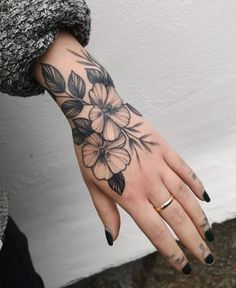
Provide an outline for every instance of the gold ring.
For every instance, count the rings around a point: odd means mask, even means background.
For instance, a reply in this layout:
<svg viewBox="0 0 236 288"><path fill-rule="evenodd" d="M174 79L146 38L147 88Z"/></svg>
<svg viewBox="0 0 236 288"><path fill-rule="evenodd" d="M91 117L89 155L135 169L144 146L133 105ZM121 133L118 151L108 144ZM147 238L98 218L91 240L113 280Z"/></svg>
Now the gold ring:
<svg viewBox="0 0 236 288"><path fill-rule="evenodd" d="M172 202L174 198L172 195L167 201L160 206L158 207L154 207L157 212L159 212L169 206Z"/></svg>

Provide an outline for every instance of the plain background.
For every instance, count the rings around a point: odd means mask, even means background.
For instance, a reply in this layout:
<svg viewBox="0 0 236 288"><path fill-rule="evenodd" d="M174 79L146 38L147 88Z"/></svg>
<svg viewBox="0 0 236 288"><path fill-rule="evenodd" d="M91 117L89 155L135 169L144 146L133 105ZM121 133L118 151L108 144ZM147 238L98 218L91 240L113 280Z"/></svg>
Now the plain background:
<svg viewBox="0 0 236 288"><path fill-rule="evenodd" d="M109 71L121 96L139 109L182 157L188 162L202 180L213 202L202 204L211 222L219 222L236 216L236 196L235 192L236 180L236 46L236 5L235 1L186 0L180 1L175 0L145 1L136 0L124 1L97 1L87 0L92 14L92 29L90 42L86 49ZM80 173L74 151L70 128L63 114L48 94L25 99L1 94L0 102L0 182L2 187L10 193L10 213L22 230L28 237L32 256L36 269L43 277L47 288L56 288L68 282L144 255L155 250L153 246L137 227L129 216L122 211L122 226L119 238L112 247L107 246L102 225L98 218Z"/></svg>

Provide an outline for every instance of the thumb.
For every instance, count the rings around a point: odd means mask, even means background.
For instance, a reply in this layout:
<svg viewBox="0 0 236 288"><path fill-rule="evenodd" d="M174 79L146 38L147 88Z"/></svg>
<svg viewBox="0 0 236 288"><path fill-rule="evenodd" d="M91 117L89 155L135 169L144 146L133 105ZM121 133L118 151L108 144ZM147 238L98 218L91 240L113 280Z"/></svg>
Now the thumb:
<svg viewBox="0 0 236 288"><path fill-rule="evenodd" d="M117 238L119 233L120 225L120 215L116 204L113 199L110 198L106 195L97 187L94 187L90 189L90 194L94 205L100 218L103 223L105 231L105 235L108 243L111 247L113 244L113 240L114 242Z"/></svg>

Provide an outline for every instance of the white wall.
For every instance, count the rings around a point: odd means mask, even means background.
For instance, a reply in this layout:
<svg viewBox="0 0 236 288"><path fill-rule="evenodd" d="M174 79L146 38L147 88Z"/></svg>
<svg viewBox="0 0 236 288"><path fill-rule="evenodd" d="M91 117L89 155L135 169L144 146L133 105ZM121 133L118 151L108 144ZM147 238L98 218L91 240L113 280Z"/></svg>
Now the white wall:
<svg viewBox="0 0 236 288"><path fill-rule="evenodd" d="M205 185L213 201L202 204L211 222L219 222L236 216L236 176L236 29L236 2L232 0L224 1L195 0L125 1L96 1L88 0L93 19L90 45L87 48L110 72L121 96L135 105L153 124L156 128L196 171ZM106 243L103 227L97 216L82 179L74 152L70 129L64 116L49 95L34 97L25 99L0 95L0 185L10 193L10 213L28 237L32 256L36 269L43 277L47 288L56 288L76 279L141 256L155 249L128 216L122 211L122 227L119 239L111 248Z"/></svg>

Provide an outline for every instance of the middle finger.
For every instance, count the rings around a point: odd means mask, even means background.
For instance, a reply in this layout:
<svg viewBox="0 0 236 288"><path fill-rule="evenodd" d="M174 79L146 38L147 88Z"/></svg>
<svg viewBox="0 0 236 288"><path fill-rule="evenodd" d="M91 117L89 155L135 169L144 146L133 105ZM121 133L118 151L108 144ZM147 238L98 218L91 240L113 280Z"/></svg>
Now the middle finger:
<svg viewBox="0 0 236 288"><path fill-rule="evenodd" d="M188 215L176 199L174 199L168 207L164 209L159 212L160 216L164 219L173 230L184 245L193 255L203 263L207 264L211 264L214 259L209 248L203 240L195 226L191 220ZM170 198L171 194L166 187L162 183L162 187L160 187L159 193L153 193L151 197L150 196L150 201L154 207L159 207L164 203Z"/></svg>

